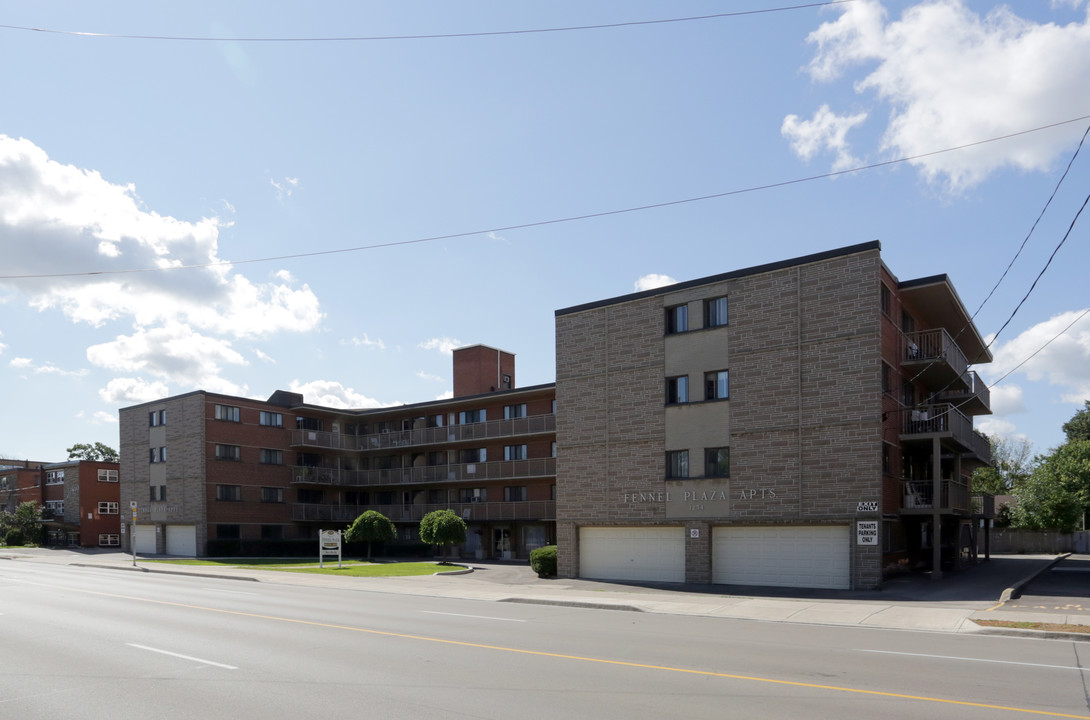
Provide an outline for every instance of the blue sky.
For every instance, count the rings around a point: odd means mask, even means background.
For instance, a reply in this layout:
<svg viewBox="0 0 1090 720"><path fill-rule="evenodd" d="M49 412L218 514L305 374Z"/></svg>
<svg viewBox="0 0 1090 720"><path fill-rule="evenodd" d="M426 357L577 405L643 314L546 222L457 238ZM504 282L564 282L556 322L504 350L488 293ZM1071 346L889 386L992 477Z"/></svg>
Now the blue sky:
<svg viewBox="0 0 1090 720"><path fill-rule="evenodd" d="M444 35L612 24L779 8L792 2L337 2L310 4L263 1L226 3L58 2L8 5L0 16L0 60L7 69L0 122L0 373L6 401L0 456L60 461L77 441L118 444L117 409L194 388L265 398L277 389L303 391L308 402L359 408L432 400L451 391L451 346L485 343L516 353L519 386L554 381L554 309L878 238L888 267L902 280L946 272L971 312L977 309L1014 257L1090 124L1090 12L1086 0L1030 0L1005 4L979 0L856 0L832 6L609 28L442 38L271 42L138 39L121 35L211 38L328 38ZM997 362L977 369L991 383L1055 339L991 390L995 413L978 428L1030 439L1040 452L1062 441L1060 426L1090 397L1090 317L1062 330L1087 309L1088 225L1083 217L993 349ZM1090 147L1079 156L1018 260L976 319L985 337L1001 328L1063 238L1090 188ZM917 160L806 182L654 209L511 230L501 228L727 193L915 156ZM950 152L928 154L1058 123L1066 124ZM116 274L217 261L235 265ZM378 245L386 247L297 258L283 256ZM30 32L18 26L115 36ZM478 231L457 239L395 244Z"/></svg>

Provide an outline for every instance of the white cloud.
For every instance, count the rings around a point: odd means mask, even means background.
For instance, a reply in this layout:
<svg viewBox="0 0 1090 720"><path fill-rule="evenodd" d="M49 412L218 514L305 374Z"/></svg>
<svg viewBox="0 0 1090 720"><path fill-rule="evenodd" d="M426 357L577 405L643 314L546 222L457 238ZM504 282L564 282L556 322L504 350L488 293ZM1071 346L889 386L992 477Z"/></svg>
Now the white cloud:
<svg viewBox="0 0 1090 720"><path fill-rule="evenodd" d="M839 19L823 24L807 38L818 48L807 70L816 81L831 82L861 65L869 70L854 82L856 92L864 96L872 90L876 100L888 104L890 119L880 147L895 156L911 156L966 144L1085 115L1086 79L1090 75L1090 15L1082 23L1039 23L1015 15L1007 6L998 6L985 16L970 11L963 0L934 0L910 6L892 23L879 0L860 0L842 7ZM919 159L912 162L929 181L943 180L955 191L981 181L1000 167L1015 167L1023 170L1046 170L1059 154L1073 147L1080 129L1074 125ZM808 129L791 123L799 139L818 141L833 136L834 142L829 148L842 160L832 128L844 131L838 137L842 144L847 130L834 124L824 136L817 131L823 124ZM800 155L811 145L805 142L795 148Z"/></svg>
<svg viewBox="0 0 1090 720"><path fill-rule="evenodd" d="M16 368L27 368L32 366L33 362L31 358L17 357L12 359L9 363L10 366Z"/></svg>
<svg viewBox="0 0 1090 720"><path fill-rule="evenodd" d="M254 349L254 354L261 360L266 363L275 364L276 360L271 357L259 349Z"/></svg>
<svg viewBox="0 0 1090 720"><path fill-rule="evenodd" d="M371 340L367 334L365 334L360 338L352 338L348 340L342 340L342 344L349 344L356 347L366 347L381 350L386 350L386 345L382 339Z"/></svg>
<svg viewBox="0 0 1090 720"><path fill-rule="evenodd" d="M50 363L45 364L34 368L35 374L47 374L56 375L64 377L82 377L88 375L90 371L85 368L77 370L65 370Z"/></svg>
<svg viewBox="0 0 1090 720"><path fill-rule="evenodd" d="M1031 381L1046 381L1050 384L1067 389L1062 396L1063 401L1081 405L1086 399L1090 399L1090 315L1083 309L1057 315L1026 330L994 350L994 360L984 371L990 377L1000 377L1026 361L1016 372L1023 374ZM1071 329L1063 332L1071 324Z"/></svg>
<svg viewBox="0 0 1090 720"><path fill-rule="evenodd" d="M1004 416L1026 412L1022 387L1006 382L990 389L990 407L995 415Z"/></svg>
<svg viewBox="0 0 1090 720"><path fill-rule="evenodd" d="M436 396L435 400L448 400L454 397L452 389Z"/></svg>
<svg viewBox="0 0 1090 720"><path fill-rule="evenodd" d="M443 379L441 376L427 373L423 371L417 371L416 376L424 380L433 381L442 381Z"/></svg>
<svg viewBox="0 0 1090 720"><path fill-rule="evenodd" d="M823 105L814 115L811 120L802 120L796 115L789 115L785 118L781 127L781 134L790 141L793 149L799 157L808 161L820 151L834 151L836 156L833 166L834 171L847 169L861 164L859 160L851 154L850 146L846 140L847 132L867 119L867 112L848 116L839 116L832 112L828 105Z"/></svg>
<svg viewBox="0 0 1090 720"><path fill-rule="evenodd" d="M99 395L104 402L111 404L127 405L148 402L170 396L168 385L158 381L146 381L142 378L114 378L108 382L106 387L99 390Z"/></svg>
<svg viewBox="0 0 1090 720"><path fill-rule="evenodd" d="M298 178L286 177L279 181L270 177L269 182L276 190L278 200L282 200L292 195L295 190L299 188L300 182Z"/></svg>
<svg viewBox="0 0 1090 720"><path fill-rule="evenodd" d="M996 435L1009 440L1029 441L1029 437L1026 434L1017 432L1016 426L1010 421L1004 418L992 417L987 417L976 422L977 430L987 435Z"/></svg>
<svg viewBox="0 0 1090 720"><path fill-rule="evenodd" d="M678 283L677 280L667 275L653 273L642 276L635 281L634 286L636 292L658 288Z"/></svg>
<svg viewBox="0 0 1090 720"><path fill-rule="evenodd" d="M95 424L117 424L118 420L115 415L102 411L98 411L93 414Z"/></svg>
<svg viewBox="0 0 1090 720"><path fill-rule="evenodd" d="M437 350L442 353L447 355L451 355L453 350L463 346L462 341L452 338L444 337L442 338L433 338L418 344L418 347L428 350Z"/></svg>
<svg viewBox="0 0 1090 720"><path fill-rule="evenodd" d="M244 394L239 386L222 378L221 373L224 365L244 366L248 364L244 357L232 348L229 342L196 333L187 325L172 323L165 327L138 331L132 335L117 337L114 341L92 346L87 351L88 360L94 365L111 371L128 373L145 372L178 385L237 395Z"/></svg>
<svg viewBox="0 0 1090 720"><path fill-rule="evenodd" d="M339 382L319 380L303 383L293 379L290 384L289 391L303 394L305 403L335 408L352 409L358 409L384 407L400 404L396 403L385 404L357 392L353 388L347 387Z"/></svg>

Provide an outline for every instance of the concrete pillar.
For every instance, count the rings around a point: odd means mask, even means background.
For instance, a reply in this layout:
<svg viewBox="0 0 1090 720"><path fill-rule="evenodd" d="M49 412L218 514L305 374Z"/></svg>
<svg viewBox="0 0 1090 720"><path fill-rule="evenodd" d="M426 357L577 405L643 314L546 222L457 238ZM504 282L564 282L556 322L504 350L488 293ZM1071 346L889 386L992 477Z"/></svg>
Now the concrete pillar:
<svg viewBox="0 0 1090 720"><path fill-rule="evenodd" d="M939 438L935 437L932 441L932 473L933 477L932 500L932 543L933 561L932 580L938 580L942 578L941 559L941 532L942 528L941 519L941 450Z"/></svg>

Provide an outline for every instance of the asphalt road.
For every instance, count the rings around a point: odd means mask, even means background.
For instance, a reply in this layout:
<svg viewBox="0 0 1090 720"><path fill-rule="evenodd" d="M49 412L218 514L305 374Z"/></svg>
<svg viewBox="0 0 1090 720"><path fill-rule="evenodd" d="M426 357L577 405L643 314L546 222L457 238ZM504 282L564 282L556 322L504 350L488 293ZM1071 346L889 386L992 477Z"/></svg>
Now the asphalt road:
<svg viewBox="0 0 1090 720"><path fill-rule="evenodd" d="M1009 601L1002 607L1006 610L1029 612L1060 612L1068 614L1081 614L1090 615L1090 555L1071 555L1037 577L1025 588L1019 598Z"/></svg>
<svg viewBox="0 0 1090 720"><path fill-rule="evenodd" d="M800 625L439 598L30 563L0 562L0 718L106 720L196 718L566 718L624 719L641 718L901 718L1090 717L1090 647L1063 641Z"/></svg>

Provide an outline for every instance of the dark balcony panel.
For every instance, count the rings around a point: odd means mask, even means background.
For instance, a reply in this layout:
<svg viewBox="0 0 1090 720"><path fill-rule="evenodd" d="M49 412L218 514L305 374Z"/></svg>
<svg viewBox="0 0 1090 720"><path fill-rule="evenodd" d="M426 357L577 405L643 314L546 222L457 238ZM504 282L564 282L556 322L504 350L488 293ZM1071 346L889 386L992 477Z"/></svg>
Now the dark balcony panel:
<svg viewBox="0 0 1090 720"><path fill-rule="evenodd" d="M964 354L953 339L944 328L907 333L902 338L902 365L909 379L916 379L930 387L963 390L967 381L968 363Z"/></svg>
<svg viewBox="0 0 1090 720"><path fill-rule="evenodd" d="M498 502L396 505L341 505L306 503L293 504L293 520L301 522L350 522L367 510L378 511L394 522L417 523L427 514L435 510L451 509L467 522L486 522L519 520L536 521L556 521L555 501L523 501L519 502Z"/></svg>
<svg viewBox="0 0 1090 720"><path fill-rule="evenodd" d="M947 513L968 514L972 509L972 503L968 486L963 483L948 479L942 479L940 483L940 496L938 506L935 505L933 480L903 481L903 494L902 511L910 515L915 511L925 511L930 512L936 510Z"/></svg>
<svg viewBox="0 0 1090 720"><path fill-rule="evenodd" d="M540 478L556 477L556 461L554 457L522 460L425 466L371 470L344 470L328 468L312 468L297 466L292 468L292 484L338 485L352 487L395 485L430 484L452 482Z"/></svg>
<svg viewBox="0 0 1090 720"><path fill-rule="evenodd" d="M939 403L950 403L967 415L975 416L991 414L990 403L990 390L975 371L968 371L962 384L941 391L935 397L935 401Z"/></svg>

